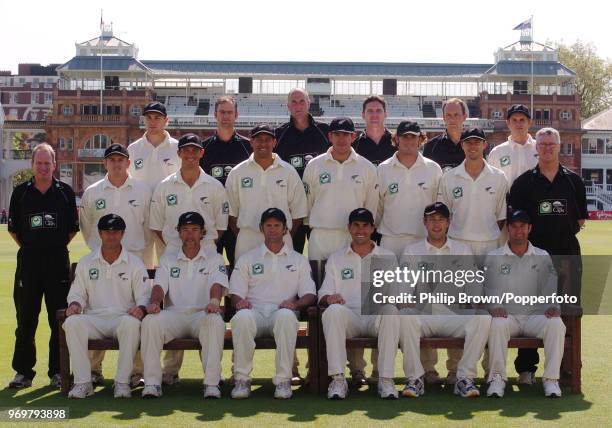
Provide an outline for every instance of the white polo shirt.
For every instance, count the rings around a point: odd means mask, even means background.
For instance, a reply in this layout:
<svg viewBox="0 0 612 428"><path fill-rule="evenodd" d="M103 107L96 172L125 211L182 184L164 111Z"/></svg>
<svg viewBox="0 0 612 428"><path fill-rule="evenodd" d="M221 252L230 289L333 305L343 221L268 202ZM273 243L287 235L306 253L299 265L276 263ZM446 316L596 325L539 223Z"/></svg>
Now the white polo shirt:
<svg viewBox="0 0 612 428"><path fill-rule="evenodd" d="M493 148L490 153L487 160L491 165L503 171L510 185L513 183L516 178L526 171L535 167L538 162L538 156L536 148L536 141L530 136L525 144L520 144L513 141L511 137L505 142Z"/></svg>
<svg viewBox="0 0 612 428"><path fill-rule="evenodd" d="M346 230L350 212L358 208L368 208L376 218L378 203L378 193L376 169L373 164L352 149L349 158L341 163L335 160L331 155L332 147L327 152L312 159L306 166L303 177L304 186L307 192L309 211L308 225L313 228L335 229Z"/></svg>
<svg viewBox="0 0 612 428"><path fill-rule="evenodd" d="M230 280L230 293L248 300L254 305L262 305L269 304L278 305L285 300L299 296L300 298L307 294L316 295L316 288L311 276L311 269L308 261L304 256L285 245L278 254L271 252L264 243L246 253L238 259Z"/></svg>
<svg viewBox="0 0 612 428"><path fill-rule="evenodd" d="M444 174L440 182L438 194L438 201L445 203L451 212L451 221L448 236L455 239L475 241L487 241L496 240L501 232L496 222L506 219L506 194L510 188L503 172L485 162L484 168L475 180L465 171L465 161L460 165Z"/></svg>
<svg viewBox="0 0 612 428"><path fill-rule="evenodd" d="M100 246L101 242L97 227L98 219L107 214L117 214L126 222L126 229L122 241L123 248L131 252L140 252L144 250L149 226L149 216L151 192L146 184L130 176L119 188L111 184L107 174L105 178L91 185L84 191L79 208L79 217L80 229L88 246L92 251Z"/></svg>
<svg viewBox="0 0 612 428"><path fill-rule="evenodd" d="M378 224L378 232L384 235L396 237L407 235L418 237L426 237L426 230L423 223L423 211L426 206L436 201L438 186L443 172L437 163L418 154L416 161L409 169L399 161L396 154L380 164L377 169L379 189Z"/></svg>
<svg viewBox="0 0 612 428"><path fill-rule="evenodd" d="M300 219L307 216L307 208L306 197L302 183L298 174L292 166L280 159L278 155L273 153L274 159L272 165L265 170L254 160L254 154L250 155L248 159L242 162L232 169L227 178L226 187L230 204L230 215L237 218L238 227L259 231L259 225L262 213L269 208L277 208L282 210L287 218L287 224L290 229L293 219Z"/></svg>
<svg viewBox="0 0 612 428"><path fill-rule="evenodd" d="M339 250L330 255L325 266L325 276L318 294L319 301L325 296L336 294L341 294L347 307L359 315L362 309L362 301L368 296L362 296L362 281L370 283L371 279L367 277L372 269L394 270L397 266L397 259L394 253L373 243L375 248L364 258L354 252L350 244L346 247Z"/></svg>
<svg viewBox="0 0 612 428"><path fill-rule="evenodd" d="M428 242L427 237L417 242L409 245L404 250L401 260L402 265L411 256L425 256L430 255L434 256L445 255L465 255L467 256L472 255L472 251L468 245L458 241L448 238L443 246L439 248L434 246Z"/></svg>
<svg viewBox="0 0 612 428"><path fill-rule="evenodd" d="M130 144L127 148L131 162L129 170L130 174L137 179L146 183L150 188L152 193L158 184L165 178L179 170L182 162L178 156L178 141L170 136L165 130L166 138L159 146L155 147L146 139L146 133L139 139Z"/></svg>
<svg viewBox="0 0 612 428"><path fill-rule="evenodd" d="M160 259L155 277L154 284L161 286L165 294L164 309L175 310L188 313L204 309L210 301L210 290L214 284L220 284L224 289L224 295L228 288L228 282L227 271L222 256L217 253L206 252L202 246L194 259L186 257L181 247L178 251L166 254Z"/></svg>
<svg viewBox="0 0 612 428"><path fill-rule="evenodd" d="M487 295L501 295L506 292L513 293L518 296L549 296L557 292L557 274L550 256L548 252L529 243L527 252L520 257L513 253L507 244L488 253L485 262L486 273L485 277L486 291ZM503 306L512 314L543 314L548 307L559 307L555 304L547 304L525 305L511 303ZM491 305L491 307L498 307L501 305Z"/></svg>
<svg viewBox="0 0 612 428"><path fill-rule="evenodd" d="M81 258L76 267L75 277L67 297L67 303L78 302L86 314L112 317L124 314L132 307L142 305L146 306L149 302L151 289L147 271L142 261L137 257L123 249L118 259L110 264L102 257L100 248Z"/></svg>
<svg viewBox="0 0 612 428"><path fill-rule="evenodd" d="M176 229L180 215L186 212L193 211L200 213L205 221L206 234L203 240L210 241L218 238L217 230L226 230L229 211L229 206L226 191L219 181L207 174L200 168L200 174L196 182L191 187L184 182L180 170L164 179L156 188L151 201L150 218L150 229L161 231L166 245L172 246L177 249L183 246Z"/></svg>

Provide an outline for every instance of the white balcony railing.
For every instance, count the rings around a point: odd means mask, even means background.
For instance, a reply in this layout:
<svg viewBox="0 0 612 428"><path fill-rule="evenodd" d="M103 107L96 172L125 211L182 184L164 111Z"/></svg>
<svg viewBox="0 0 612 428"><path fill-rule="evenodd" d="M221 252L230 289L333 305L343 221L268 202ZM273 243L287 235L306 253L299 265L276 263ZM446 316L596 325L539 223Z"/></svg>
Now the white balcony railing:
<svg viewBox="0 0 612 428"><path fill-rule="evenodd" d="M104 156L105 149L79 149L77 153L79 158L103 158Z"/></svg>

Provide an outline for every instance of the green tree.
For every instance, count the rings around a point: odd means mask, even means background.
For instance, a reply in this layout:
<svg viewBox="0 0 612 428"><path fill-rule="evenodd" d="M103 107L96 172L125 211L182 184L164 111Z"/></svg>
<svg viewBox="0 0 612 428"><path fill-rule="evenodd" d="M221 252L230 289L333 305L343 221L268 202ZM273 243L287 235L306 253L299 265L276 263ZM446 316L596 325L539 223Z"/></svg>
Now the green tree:
<svg viewBox="0 0 612 428"><path fill-rule="evenodd" d="M30 169L25 169L27 170L22 170L16 173L12 178L12 180L13 188L27 181L32 178L33 174L32 170Z"/></svg>
<svg viewBox="0 0 612 428"><path fill-rule="evenodd" d="M573 70L576 74L576 90L581 98L581 117L588 118L601 111L612 106L612 62L608 59L604 59L598 56L595 45L578 40L570 45L558 42L552 44L559 49L559 61L566 66Z"/></svg>

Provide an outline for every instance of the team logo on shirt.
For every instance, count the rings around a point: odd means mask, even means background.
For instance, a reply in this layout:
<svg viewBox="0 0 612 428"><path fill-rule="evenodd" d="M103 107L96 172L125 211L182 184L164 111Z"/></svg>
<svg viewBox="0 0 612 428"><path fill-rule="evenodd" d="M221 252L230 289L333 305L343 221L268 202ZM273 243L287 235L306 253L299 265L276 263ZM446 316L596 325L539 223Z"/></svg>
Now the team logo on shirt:
<svg viewBox="0 0 612 428"><path fill-rule="evenodd" d="M227 275L227 268L223 265L219 265L218 268L219 272L220 272Z"/></svg>
<svg viewBox="0 0 612 428"><path fill-rule="evenodd" d="M253 179L250 177L243 177L241 180L241 188L252 188L253 186Z"/></svg>
<svg viewBox="0 0 612 428"><path fill-rule="evenodd" d="M208 200L207 202L208 197L206 196L202 196L201 198L200 196L200 201L204 204L209 204Z"/></svg>
<svg viewBox="0 0 612 428"><path fill-rule="evenodd" d="M118 274L119 278L124 281L127 281L128 279L128 277L127 277L125 272L121 272L119 273Z"/></svg>
<svg viewBox="0 0 612 428"><path fill-rule="evenodd" d="M198 273L203 275L207 275L209 273L206 270L206 268L202 268L198 270Z"/></svg>
<svg viewBox="0 0 612 428"><path fill-rule="evenodd" d="M144 160L141 158L137 159L134 162L135 169L142 169L144 165Z"/></svg>
<svg viewBox="0 0 612 428"><path fill-rule="evenodd" d="M178 267L172 267L170 270L170 276L173 278L179 278L181 269Z"/></svg>
<svg viewBox="0 0 612 428"><path fill-rule="evenodd" d="M354 175L352 175L351 178L356 184L362 184L363 182L363 181L360 177L360 175L356 174Z"/></svg>
<svg viewBox="0 0 612 428"><path fill-rule="evenodd" d="M178 198L176 194L170 194L166 196L167 205L170 206L174 206L178 204Z"/></svg>
<svg viewBox="0 0 612 428"><path fill-rule="evenodd" d="M500 272L502 275L506 275L510 274L511 268L512 267L508 264L502 264L500 268Z"/></svg>
<svg viewBox="0 0 612 428"><path fill-rule="evenodd" d="M303 183L304 189L307 196L309 193L309 185L307 183Z"/></svg>
<svg viewBox="0 0 612 428"><path fill-rule="evenodd" d="M463 190L461 186L460 186L453 188L452 192L454 199L458 199L462 197L463 195Z"/></svg>
<svg viewBox="0 0 612 428"><path fill-rule="evenodd" d="M389 183L388 189L390 194L394 194L398 192L399 191L399 187L398 183L391 183L390 185Z"/></svg>
<svg viewBox="0 0 612 428"><path fill-rule="evenodd" d="M130 200L129 199L128 204L134 207L136 207L140 206L140 205L137 200Z"/></svg>
<svg viewBox="0 0 612 428"><path fill-rule="evenodd" d="M163 161L166 165L167 166L174 166L174 163L172 163L170 158L165 158L167 159L163 159Z"/></svg>
<svg viewBox="0 0 612 428"><path fill-rule="evenodd" d="M304 159L300 156L294 156L290 158L290 162L293 167L296 168L303 168L304 164Z"/></svg>
<svg viewBox="0 0 612 428"><path fill-rule="evenodd" d="M450 166L446 166L442 168L443 172L445 173L453 169L453 167L449 165Z"/></svg>
<svg viewBox="0 0 612 428"><path fill-rule="evenodd" d="M327 184L331 182L331 176L328 172L324 172L319 175L319 183L322 184Z"/></svg>
<svg viewBox="0 0 612 428"><path fill-rule="evenodd" d="M216 178L222 177L224 173L223 168L220 166L214 166L211 171L211 175Z"/></svg>
<svg viewBox="0 0 612 428"><path fill-rule="evenodd" d="M264 273L264 265L260 263L257 263L252 265L252 274L255 275L259 275Z"/></svg>
<svg viewBox="0 0 612 428"><path fill-rule="evenodd" d="M352 268L343 268L341 271L341 276L342 280L346 280L353 279L354 277L354 272Z"/></svg>
<svg viewBox="0 0 612 428"><path fill-rule="evenodd" d="M223 202L222 207L222 214L229 214L229 204L226 200L226 202Z"/></svg>
<svg viewBox="0 0 612 428"><path fill-rule="evenodd" d="M294 265L290 264L291 265L286 265L286 269L291 272L296 272L297 270L297 269Z"/></svg>
<svg viewBox="0 0 612 428"><path fill-rule="evenodd" d="M495 189L494 191L493 187L489 186L485 188L485 191L492 195L495 194Z"/></svg>
<svg viewBox="0 0 612 428"><path fill-rule="evenodd" d="M426 185L426 182L421 182L417 183L417 186L421 188L423 190L428 190L428 187L424 186Z"/></svg>
<svg viewBox="0 0 612 428"><path fill-rule="evenodd" d="M98 280L99 276L99 270L96 268L93 268L89 269L89 279L92 280Z"/></svg>
<svg viewBox="0 0 612 428"><path fill-rule="evenodd" d="M32 215L30 219L31 228L38 228L42 227L42 224L43 220L42 215Z"/></svg>
<svg viewBox="0 0 612 428"><path fill-rule="evenodd" d="M500 165L503 167L507 166L511 164L511 160L509 155L508 157L507 155L500 158Z"/></svg>
<svg viewBox="0 0 612 428"><path fill-rule="evenodd" d="M284 181L286 180L283 179L278 179L280 180L276 180L276 183L279 187L284 188L286 187L286 185Z"/></svg>
<svg viewBox="0 0 612 428"><path fill-rule="evenodd" d="M95 202L96 210L102 210L106 208L106 203L105 199L97 199Z"/></svg>

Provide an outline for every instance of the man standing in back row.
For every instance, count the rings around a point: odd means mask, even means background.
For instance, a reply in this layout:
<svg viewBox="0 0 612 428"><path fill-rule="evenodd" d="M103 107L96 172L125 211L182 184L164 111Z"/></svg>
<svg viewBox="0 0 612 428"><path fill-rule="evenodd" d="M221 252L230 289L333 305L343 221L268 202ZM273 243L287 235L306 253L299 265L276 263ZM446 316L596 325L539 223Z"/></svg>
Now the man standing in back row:
<svg viewBox="0 0 612 428"><path fill-rule="evenodd" d="M363 103L362 108L362 118L365 123L365 130L361 132L353 143L353 147L356 152L368 160L375 166L390 158L396 152L397 148L392 142L392 133L385 128L385 120L387 116L385 100L381 96L374 95L366 98Z"/></svg>
<svg viewBox="0 0 612 428"><path fill-rule="evenodd" d="M458 98L452 98L443 102L442 107L443 119L446 126L445 132L433 138L424 146L422 155L438 163L444 172L456 167L464 161L465 155L461 145L461 135L463 131L464 123L468 117L469 112L467 104L462 100Z"/></svg>

